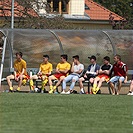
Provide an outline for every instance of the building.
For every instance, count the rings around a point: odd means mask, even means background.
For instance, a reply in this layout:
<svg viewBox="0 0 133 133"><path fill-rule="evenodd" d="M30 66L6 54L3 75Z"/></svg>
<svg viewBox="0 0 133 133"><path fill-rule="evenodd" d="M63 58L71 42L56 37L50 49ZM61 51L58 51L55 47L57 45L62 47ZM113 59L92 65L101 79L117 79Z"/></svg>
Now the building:
<svg viewBox="0 0 133 133"><path fill-rule="evenodd" d="M38 0L38 1L30 3L32 8L33 9L28 10L29 14L35 17L42 16L40 17L45 16L49 18L52 18L56 16L57 15L62 15L68 23L72 24L79 27L86 29L112 29L115 23L118 22L124 21L125 19L111 11L93 1L94 0ZM10 18L11 16L11 0L3 0L0 3L0 24L1 26L3 21L4 22L3 16L4 17L5 16ZM26 17L24 13L18 13L19 10L24 10L24 7L16 2L15 3L15 15L14 15L16 19L20 17ZM4 5L2 2L4 1ZM4 9L4 10L2 9L3 7Z"/></svg>

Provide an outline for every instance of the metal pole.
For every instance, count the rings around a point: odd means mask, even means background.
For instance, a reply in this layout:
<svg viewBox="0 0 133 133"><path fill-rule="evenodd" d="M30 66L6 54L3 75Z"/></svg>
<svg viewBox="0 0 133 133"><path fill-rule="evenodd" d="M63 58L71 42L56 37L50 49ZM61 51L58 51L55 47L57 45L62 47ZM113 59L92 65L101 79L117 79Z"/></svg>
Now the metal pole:
<svg viewBox="0 0 133 133"><path fill-rule="evenodd" d="M113 41L111 39L109 35L106 31L102 31L108 38L111 43L111 45L113 49L113 54L116 55L116 50L114 44L113 46Z"/></svg>
<svg viewBox="0 0 133 133"><path fill-rule="evenodd" d="M5 53L6 45L7 37L5 37L4 40L4 42L2 54L2 58L0 70L0 90L1 88L1 82L3 70L4 61Z"/></svg>
<svg viewBox="0 0 133 133"><path fill-rule="evenodd" d="M61 54L64 54L64 52L62 44L59 38L55 32L51 30L47 30L54 35L57 40L59 44Z"/></svg>
<svg viewBox="0 0 133 133"><path fill-rule="evenodd" d="M14 29L14 0L12 0L11 15L11 29Z"/></svg>

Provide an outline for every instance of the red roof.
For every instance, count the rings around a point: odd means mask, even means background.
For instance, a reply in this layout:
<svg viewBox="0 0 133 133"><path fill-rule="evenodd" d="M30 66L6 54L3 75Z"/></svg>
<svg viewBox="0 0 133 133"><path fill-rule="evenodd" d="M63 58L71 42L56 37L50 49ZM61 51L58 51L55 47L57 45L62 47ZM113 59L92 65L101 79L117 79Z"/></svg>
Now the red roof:
<svg viewBox="0 0 133 133"><path fill-rule="evenodd" d="M32 9L30 9L32 8L28 9L27 14L24 13L25 11L24 12L25 8L23 6L19 5L20 4L15 1L14 4L14 16L17 17L25 17L28 15L26 14L37 17L38 16L36 12ZM10 18L11 14L11 8L12 2L11 1L13 0L1 0L0 3L0 17L9 16Z"/></svg>
<svg viewBox="0 0 133 133"><path fill-rule="evenodd" d="M107 9L99 4L98 4L92 0L85 0L85 4L90 8L88 9L86 9L85 12L90 18L92 20L111 20L109 19L116 20L124 20L124 18Z"/></svg>

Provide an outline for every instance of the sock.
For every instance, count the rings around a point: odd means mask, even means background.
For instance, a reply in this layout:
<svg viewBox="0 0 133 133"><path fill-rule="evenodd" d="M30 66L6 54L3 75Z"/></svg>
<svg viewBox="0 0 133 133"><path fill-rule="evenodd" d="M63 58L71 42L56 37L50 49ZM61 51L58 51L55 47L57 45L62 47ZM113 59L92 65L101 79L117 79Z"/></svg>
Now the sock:
<svg viewBox="0 0 133 133"><path fill-rule="evenodd" d="M24 79L22 81L22 85L25 86L27 81L28 80Z"/></svg>
<svg viewBox="0 0 133 133"><path fill-rule="evenodd" d="M55 86L54 85L53 90L56 90L57 87Z"/></svg>
<svg viewBox="0 0 133 133"><path fill-rule="evenodd" d="M95 92L97 85L95 84L93 84L93 86L92 90L94 90Z"/></svg>
<svg viewBox="0 0 133 133"><path fill-rule="evenodd" d="M31 79L29 83L30 85L30 89L33 90L34 90L33 80Z"/></svg>
<svg viewBox="0 0 133 133"><path fill-rule="evenodd" d="M53 88L53 86L50 86L50 90L54 89Z"/></svg>
<svg viewBox="0 0 133 133"><path fill-rule="evenodd" d="M81 87L81 92L84 93L84 89L82 88Z"/></svg>
<svg viewBox="0 0 133 133"><path fill-rule="evenodd" d="M96 91L97 91L101 88L99 88L97 86Z"/></svg>
<svg viewBox="0 0 133 133"><path fill-rule="evenodd" d="M46 89L45 88L46 83L47 85L48 80L49 79L46 79L42 81L42 90Z"/></svg>

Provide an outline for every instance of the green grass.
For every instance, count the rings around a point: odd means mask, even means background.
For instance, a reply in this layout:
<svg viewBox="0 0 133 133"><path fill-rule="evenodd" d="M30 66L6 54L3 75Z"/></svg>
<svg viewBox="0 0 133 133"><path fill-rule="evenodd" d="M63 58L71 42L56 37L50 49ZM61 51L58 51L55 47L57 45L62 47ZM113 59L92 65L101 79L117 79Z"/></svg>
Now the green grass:
<svg viewBox="0 0 133 133"><path fill-rule="evenodd" d="M133 97L124 95L117 96L105 95L76 95L78 94L66 95L35 94L19 93L1 93L0 96L0 133L133 133L133 126L131 123L133 119L132 114L133 116Z"/></svg>

